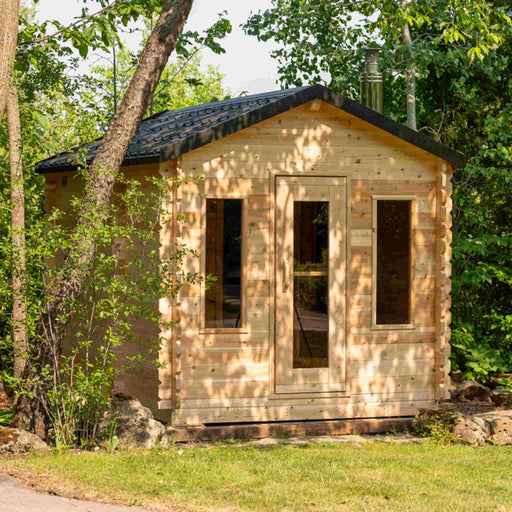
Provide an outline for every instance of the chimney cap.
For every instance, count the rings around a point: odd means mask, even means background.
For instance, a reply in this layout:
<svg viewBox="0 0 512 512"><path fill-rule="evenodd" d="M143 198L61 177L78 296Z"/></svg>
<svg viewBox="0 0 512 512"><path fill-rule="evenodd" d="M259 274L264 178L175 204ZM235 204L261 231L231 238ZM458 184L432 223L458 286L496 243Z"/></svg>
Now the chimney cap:
<svg viewBox="0 0 512 512"><path fill-rule="evenodd" d="M382 51L380 47L372 47L368 46L366 47L362 47L362 50L367 53L374 53L378 54L382 53Z"/></svg>
<svg viewBox="0 0 512 512"><path fill-rule="evenodd" d="M379 47L365 47L361 49L365 52L365 68L360 77L360 93L361 103L366 106L381 113L383 112L383 78L382 73L379 72L379 55L381 51Z"/></svg>

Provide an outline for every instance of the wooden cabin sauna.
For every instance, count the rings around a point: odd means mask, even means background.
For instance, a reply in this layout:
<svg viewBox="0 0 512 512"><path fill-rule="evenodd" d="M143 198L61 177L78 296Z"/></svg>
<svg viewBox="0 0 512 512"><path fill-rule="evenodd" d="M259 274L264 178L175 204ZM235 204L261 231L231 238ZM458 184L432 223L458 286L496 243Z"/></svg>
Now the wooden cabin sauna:
<svg viewBox="0 0 512 512"><path fill-rule="evenodd" d="M165 320L174 321L172 328L154 335L165 340L158 354L165 367L120 380L118 389L138 397L156 416L178 426L288 421L407 417L448 397L450 340L451 177L453 168L465 165L463 155L368 108L322 86L317 85L231 99L159 114L144 120L121 169L127 177L141 179L146 176L203 177L200 181L186 183L166 198L173 221L161 228L158 242L163 258L178 242L196 250L198 256L186 259L184 271L217 276L209 290L202 283L184 288L175 300L163 299L155 306ZM73 180L75 165L68 154L42 161L37 168L47 176L47 205L65 207L81 186ZM91 156L98 144L90 146Z"/></svg>

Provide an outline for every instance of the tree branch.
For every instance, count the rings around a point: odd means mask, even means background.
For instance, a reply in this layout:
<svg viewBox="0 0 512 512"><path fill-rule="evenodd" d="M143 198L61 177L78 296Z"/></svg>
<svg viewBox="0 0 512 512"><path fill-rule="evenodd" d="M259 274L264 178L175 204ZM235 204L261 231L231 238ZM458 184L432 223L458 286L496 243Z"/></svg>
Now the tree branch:
<svg viewBox="0 0 512 512"><path fill-rule="evenodd" d="M77 25L90 19L108 10L118 3L126 0L112 0L114 1L100 10L90 15L80 18L74 22L50 35L43 38L37 39L31 41L25 42L21 42L19 46L31 45L40 43L45 42Z"/></svg>
<svg viewBox="0 0 512 512"><path fill-rule="evenodd" d="M199 46L201 47L196 48L191 54L185 61L182 65L175 73L168 82L167 84L163 84L160 88L159 90L154 93L153 98L154 98L158 95L168 86L172 84L177 77L184 69L192 59L203 47L204 46Z"/></svg>

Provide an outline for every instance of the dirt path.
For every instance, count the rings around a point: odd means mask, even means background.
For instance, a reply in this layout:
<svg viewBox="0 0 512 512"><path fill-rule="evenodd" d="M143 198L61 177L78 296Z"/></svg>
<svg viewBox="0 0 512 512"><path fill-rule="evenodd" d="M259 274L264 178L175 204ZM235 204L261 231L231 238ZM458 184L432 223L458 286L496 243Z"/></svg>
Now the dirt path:
<svg viewBox="0 0 512 512"><path fill-rule="evenodd" d="M148 512L138 508L123 507L65 498L38 493L28 488L8 477L0 474L0 512L106 512Z"/></svg>

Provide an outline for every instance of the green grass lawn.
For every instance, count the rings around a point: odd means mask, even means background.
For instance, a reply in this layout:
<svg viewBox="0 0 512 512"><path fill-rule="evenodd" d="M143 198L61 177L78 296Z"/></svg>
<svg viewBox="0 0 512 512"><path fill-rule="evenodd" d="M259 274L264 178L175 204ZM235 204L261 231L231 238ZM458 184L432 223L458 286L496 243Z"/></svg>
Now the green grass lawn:
<svg viewBox="0 0 512 512"><path fill-rule="evenodd" d="M168 451L122 452L111 455L104 452L86 453L63 452L43 456L38 455L2 460L4 471L44 474L44 482L58 482L71 488L77 496L92 495L135 505L165 510L172 505L188 510L307 511L484 511L497 512L512 511L512 448L490 446L478 449L463 445L403 444L376 442L360 445L340 443L257 447L230 445L218 445L210 449L178 446Z"/></svg>

